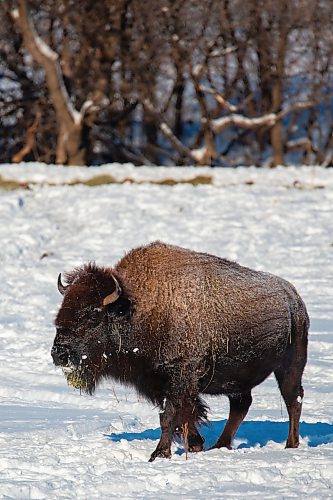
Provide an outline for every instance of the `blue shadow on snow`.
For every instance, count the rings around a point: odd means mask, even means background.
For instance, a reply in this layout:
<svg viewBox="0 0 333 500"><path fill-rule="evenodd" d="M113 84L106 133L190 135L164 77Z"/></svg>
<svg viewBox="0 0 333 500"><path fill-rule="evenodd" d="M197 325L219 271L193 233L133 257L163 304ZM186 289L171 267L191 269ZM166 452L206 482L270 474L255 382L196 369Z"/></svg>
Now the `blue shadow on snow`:
<svg viewBox="0 0 333 500"><path fill-rule="evenodd" d="M270 440L279 443L286 441L288 433L288 422L258 421L247 421L241 425L236 435L236 441L243 441L237 448L250 448L258 445L261 447L266 445ZM313 447L329 443L333 443L333 424L321 423L322 422L312 423L300 422L300 434L302 438L307 438L308 442L308 446ZM107 435L108 439L117 442L123 439L128 441L139 440L158 440L160 437L160 428L155 429L148 429L141 432L126 432ZM216 441L220 435L227 420L209 422L211 423L201 426L200 431L205 439L205 449L211 447Z"/></svg>

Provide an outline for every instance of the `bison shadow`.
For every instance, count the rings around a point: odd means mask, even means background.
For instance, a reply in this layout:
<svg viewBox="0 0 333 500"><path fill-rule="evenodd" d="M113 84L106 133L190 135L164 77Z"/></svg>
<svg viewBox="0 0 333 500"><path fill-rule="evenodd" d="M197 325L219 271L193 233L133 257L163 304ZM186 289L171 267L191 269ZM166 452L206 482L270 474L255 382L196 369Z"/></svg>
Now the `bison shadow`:
<svg viewBox="0 0 333 500"><path fill-rule="evenodd" d="M248 448L258 446L263 447L270 441L278 443L285 443L288 433L288 422L258 421L247 421L242 424L237 433L233 447L238 448ZM312 423L300 422L300 436L307 441L308 447L314 447L333 442L333 424L321 423L322 422ZM155 429L148 429L141 432L125 432L107 435L108 439L117 442L124 440L130 441L137 440L158 440L160 437L160 428ZM201 426L200 431L205 439L205 449L213 446L223 430L226 420L209 422L211 423Z"/></svg>

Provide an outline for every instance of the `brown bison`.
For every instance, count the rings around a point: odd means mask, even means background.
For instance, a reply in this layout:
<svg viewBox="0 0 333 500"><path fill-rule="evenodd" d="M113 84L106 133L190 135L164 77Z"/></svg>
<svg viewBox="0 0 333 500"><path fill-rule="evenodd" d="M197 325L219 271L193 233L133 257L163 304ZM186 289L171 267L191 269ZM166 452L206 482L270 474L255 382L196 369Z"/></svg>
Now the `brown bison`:
<svg viewBox="0 0 333 500"><path fill-rule="evenodd" d="M199 394L227 395L230 402L230 414L225 427L214 448L225 447L230 448L233 437L248 411L252 401L251 390L274 372L289 415L289 432L286 447L295 448L299 443L299 424L303 395L301 380L307 356L308 315L303 301L290 283L269 273L258 272L221 258L158 242L132 250L113 268L103 268L89 263L66 275L67 284L63 285L59 276L58 287L64 298L55 322L57 332L52 350L52 356L55 364L62 367L69 383L91 394L102 379L111 378L135 387L138 392L160 408L161 438L150 460L160 457L170 457L173 438L186 430L189 451L202 451L204 441L198 430L198 425L206 419L207 408Z"/></svg>

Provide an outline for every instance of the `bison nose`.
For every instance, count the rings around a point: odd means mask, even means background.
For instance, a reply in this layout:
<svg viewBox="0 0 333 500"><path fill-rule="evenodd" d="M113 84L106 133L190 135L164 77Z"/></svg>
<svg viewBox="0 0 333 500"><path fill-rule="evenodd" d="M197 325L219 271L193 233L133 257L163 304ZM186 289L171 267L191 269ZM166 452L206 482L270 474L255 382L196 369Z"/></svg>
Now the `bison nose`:
<svg viewBox="0 0 333 500"><path fill-rule="evenodd" d="M69 354L68 349L61 347L53 346L51 351L51 355L53 359L54 364L57 366L65 366L68 364L69 358Z"/></svg>

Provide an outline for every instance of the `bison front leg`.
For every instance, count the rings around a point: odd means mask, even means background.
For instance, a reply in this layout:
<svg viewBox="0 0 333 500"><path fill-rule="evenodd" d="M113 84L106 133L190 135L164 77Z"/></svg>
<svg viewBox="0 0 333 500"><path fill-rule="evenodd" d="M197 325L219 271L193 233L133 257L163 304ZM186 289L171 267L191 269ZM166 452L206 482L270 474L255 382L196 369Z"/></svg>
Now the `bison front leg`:
<svg viewBox="0 0 333 500"><path fill-rule="evenodd" d="M197 424L206 419L207 408L198 395L198 384L196 367L185 365L180 366L177 368L173 365L169 375L169 381L167 395L161 407L160 417L161 433L161 437L156 449L150 457L150 462L158 457L169 458L171 455L171 446L174 436L184 433L184 429L188 430L187 437L189 451L202 451L204 441L197 429Z"/></svg>
<svg viewBox="0 0 333 500"><path fill-rule="evenodd" d="M156 449L152 454L149 461L151 462L158 458L171 458L171 446L175 435L181 438L183 437L187 439L188 450L191 452L198 452L203 450L204 440L197 429L196 425L197 421L205 419L206 409L205 405L196 399L191 398L188 394L188 396L184 396L183 400L177 403L173 403L169 400L166 401L160 415L161 437ZM185 425L187 425L187 435L185 435Z"/></svg>
<svg viewBox="0 0 333 500"><path fill-rule="evenodd" d="M162 458L171 458L171 445L173 440L173 436L175 425L176 410L175 407L170 400L166 400L160 413L160 417L161 437L159 442L155 450L151 455L149 462L155 461L154 460L159 457Z"/></svg>
<svg viewBox="0 0 333 500"><path fill-rule="evenodd" d="M199 397L192 398L189 394L182 406L177 413L175 434L181 439L187 439L188 452L199 452L203 450L204 440L197 427L200 423L206 420L207 408L206 406Z"/></svg>
<svg viewBox="0 0 333 500"><path fill-rule="evenodd" d="M203 451L204 443L205 441L197 429L194 423L190 423L189 426L188 444L188 448L189 452L198 452Z"/></svg>
<svg viewBox="0 0 333 500"><path fill-rule="evenodd" d="M199 432L194 422L185 423L181 426L177 426L175 430L175 434L179 440L186 440L189 453L190 452L198 452L203 451L204 439ZM188 424L186 429L185 424Z"/></svg>

